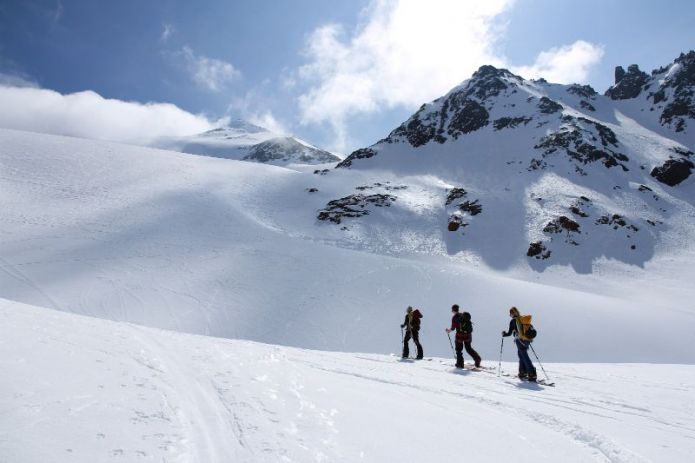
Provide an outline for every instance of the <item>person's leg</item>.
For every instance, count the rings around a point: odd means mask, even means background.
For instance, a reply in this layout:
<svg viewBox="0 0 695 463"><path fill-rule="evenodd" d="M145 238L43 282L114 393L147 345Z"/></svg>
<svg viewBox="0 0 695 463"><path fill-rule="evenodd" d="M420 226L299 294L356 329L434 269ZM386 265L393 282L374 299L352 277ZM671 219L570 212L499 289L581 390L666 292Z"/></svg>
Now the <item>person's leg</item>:
<svg viewBox="0 0 695 463"><path fill-rule="evenodd" d="M537 377L536 370L529 355L529 350L530 342L526 341L521 341L525 348L523 352L525 367L526 372L529 379L535 381Z"/></svg>
<svg viewBox="0 0 695 463"><path fill-rule="evenodd" d="M463 349L463 342L458 340L455 341L456 361L456 367L459 368L464 368L464 361L462 353Z"/></svg>
<svg viewBox="0 0 695 463"><path fill-rule="evenodd" d="M515 343L517 347L517 352L519 359L519 378L526 378L527 374L525 359L524 355L525 351L524 350L523 345L519 339L515 339Z"/></svg>
<svg viewBox="0 0 695 463"><path fill-rule="evenodd" d="M481 362L481 358L479 354L473 349L471 343L473 341L469 341L464 343L465 349L468 354L473 358L476 367L479 367Z"/></svg>
<svg viewBox="0 0 695 463"><path fill-rule="evenodd" d="M403 348L402 357L404 358L408 358L409 356L409 341L411 337L411 333L410 331L406 331L406 332L403 343Z"/></svg>
<svg viewBox="0 0 695 463"><path fill-rule="evenodd" d="M412 337L417 349L417 359L422 359L423 357L423 349L419 341L419 330L413 330L412 335Z"/></svg>

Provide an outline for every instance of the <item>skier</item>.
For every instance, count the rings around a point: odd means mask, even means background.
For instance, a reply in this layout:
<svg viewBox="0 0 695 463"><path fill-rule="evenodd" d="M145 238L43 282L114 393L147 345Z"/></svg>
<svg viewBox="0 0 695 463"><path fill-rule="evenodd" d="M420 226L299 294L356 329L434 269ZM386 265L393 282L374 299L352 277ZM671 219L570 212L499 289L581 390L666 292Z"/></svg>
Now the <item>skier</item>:
<svg viewBox="0 0 695 463"><path fill-rule="evenodd" d="M403 349L402 358L409 358L409 341L412 337L417 349L417 355L416 359L423 359L423 349L419 341L420 319L423 317L421 313L418 309L413 310L413 309L410 305L406 311L404 323L401 326L401 328L406 328L406 333L403 342Z"/></svg>
<svg viewBox="0 0 695 463"><path fill-rule="evenodd" d="M473 331L470 313L467 312L459 313L459 306L455 303L451 308L452 316L451 327L444 330L448 333L456 331L455 341L456 361L456 368L464 368L464 362L462 352L465 346L466 352L473 358L476 368L480 367L481 362L481 358L477 352L471 347L472 339L472 331Z"/></svg>
<svg viewBox="0 0 695 463"><path fill-rule="evenodd" d="M537 378L536 370L529 356L528 351L532 339L526 336L526 330L525 326L522 322L522 317L519 311L516 307L511 307L509 313L511 318L508 331L503 331L501 336L507 337L513 334L515 338L515 343L517 347L519 360L519 378L528 380L535 383Z"/></svg>

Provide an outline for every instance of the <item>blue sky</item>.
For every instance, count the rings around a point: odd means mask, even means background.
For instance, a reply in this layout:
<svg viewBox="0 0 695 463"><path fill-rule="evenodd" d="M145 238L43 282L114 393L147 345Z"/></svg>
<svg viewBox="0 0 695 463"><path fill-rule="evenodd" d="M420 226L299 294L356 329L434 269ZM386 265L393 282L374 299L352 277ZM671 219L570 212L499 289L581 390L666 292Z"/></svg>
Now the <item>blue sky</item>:
<svg viewBox="0 0 695 463"><path fill-rule="evenodd" d="M196 120L177 112L174 128L154 125L153 131L193 132L224 117L241 117L302 137L319 145L344 153L382 138L423 103L435 98L469 76L480 65L489 63L507 67L527 77L543 76L552 81L589 83L602 93L612 82L613 66L637 63L647 71L668 63L681 52L695 47L695 3L688 1L655 1L589 0L579 2L540 0L431 1L365 0L192 1L0 0L0 75L5 86L30 86L66 94L90 90L104 98L144 103L151 102L172 103L183 111L202 116ZM21 114L13 119L44 120L50 117ZM5 103L5 126L12 108ZM126 136L110 134L103 136L133 141ZM60 107L72 111L72 98ZM150 118L162 119L162 112L154 112ZM90 104L104 104L93 95Z"/></svg>

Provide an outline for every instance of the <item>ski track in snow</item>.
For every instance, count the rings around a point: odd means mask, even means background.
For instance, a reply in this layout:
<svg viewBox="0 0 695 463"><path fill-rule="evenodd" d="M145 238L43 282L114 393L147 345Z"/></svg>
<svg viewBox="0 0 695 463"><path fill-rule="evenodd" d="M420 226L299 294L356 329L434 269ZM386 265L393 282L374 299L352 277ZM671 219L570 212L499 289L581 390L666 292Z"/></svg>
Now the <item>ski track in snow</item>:
<svg viewBox="0 0 695 463"><path fill-rule="evenodd" d="M695 367L672 365L548 364L545 368L557 384L556 388L520 382L492 371L455 370L450 359L402 362L394 356L321 352L168 332L120 323L82 317L0 300L0 366L5 376L0 405L0 461L43 462L48 454L53 462L138 461L194 462L355 461L440 461L449 457L453 429L471 461L497 461L510 457L521 462L558 460L626 463L685 461L695 448L695 414L691 403L695 388ZM520 444L526 446L525 454L514 454ZM503 363L504 371L513 371L515 364Z"/></svg>

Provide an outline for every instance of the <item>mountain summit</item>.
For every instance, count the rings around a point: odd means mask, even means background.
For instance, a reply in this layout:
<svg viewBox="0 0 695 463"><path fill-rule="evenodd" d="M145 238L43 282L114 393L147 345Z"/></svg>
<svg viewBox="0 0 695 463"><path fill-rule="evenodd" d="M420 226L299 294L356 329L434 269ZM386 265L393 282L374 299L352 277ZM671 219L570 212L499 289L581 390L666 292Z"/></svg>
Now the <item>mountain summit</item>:
<svg viewBox="0 0 695 463"><path fill-rule="evenodd" d="M188 137L167 138L160 141L157 146L161 148L187 153L230 159L240 160L278 165L299 164L322 164L340 161L339 157L331 153L316 147L296 137L277 134L257 125L241 120L234 120L224 127L216 128L200 134Z"/></svg>
<svg viewBox="0 0 695 463"><path fill-rule="evenodd" d="M468 79L442 97L424 105L386 137L371 146L356 150L337 165L338 170L389 171L401 176L432 176L448 187L445 192L430 191L441 198L446 221L440 222L450 254L468 250L494 265L509 266L514 256L526 255L531 266L541 270L552 263L570 264L580 271L589 271L596 259L607 258L641 266L650 259L666 235L683 230L684 223L692 223L695 201L695 185L691 178L695 143L695 52L691 51L647 75L636 65L616 68L616 83L602 96L589 85L564 85L548 83L545 79L527 80L507 70L483 65ZM388 192L390 202L396 204L400 197L397 192Z"/></svg>

